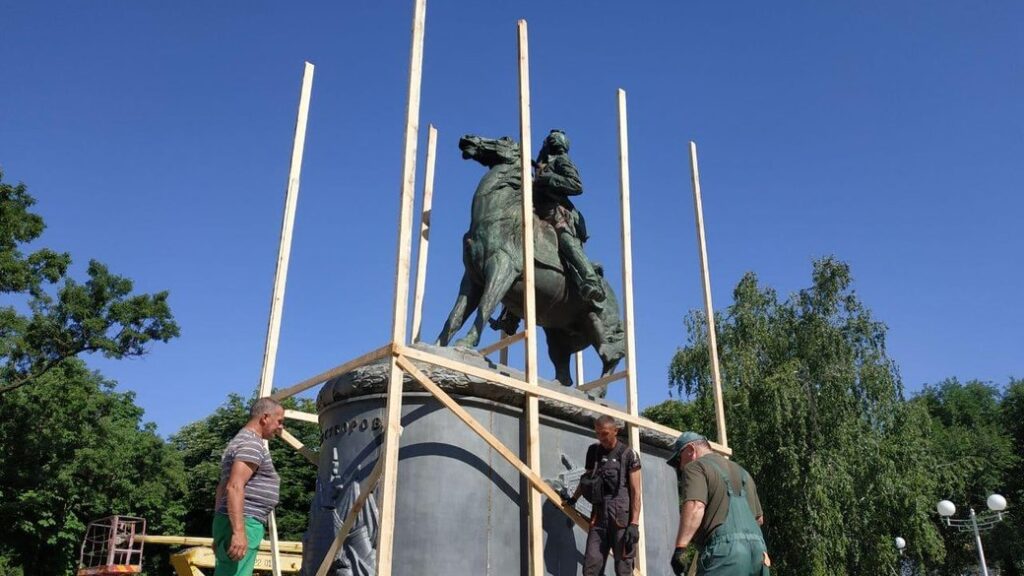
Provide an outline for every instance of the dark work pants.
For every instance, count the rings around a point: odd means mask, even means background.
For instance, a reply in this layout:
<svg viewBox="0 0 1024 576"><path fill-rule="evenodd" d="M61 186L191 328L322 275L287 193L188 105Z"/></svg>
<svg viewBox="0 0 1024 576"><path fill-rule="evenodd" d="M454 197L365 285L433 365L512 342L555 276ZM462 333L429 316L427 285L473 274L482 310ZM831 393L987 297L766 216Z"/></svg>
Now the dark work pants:
<svg viewBox="0 0 1024 576"><path fill-rule="evenodd" d="M610 549L614 553L615 575L620 576L631 576L633 568L633 558L623 559L623 546L622 537L626 529L618 527L612 519L599 517L596 523L589 529L584 555L582 576L598 576L603 574L606 561Z"/></svg>

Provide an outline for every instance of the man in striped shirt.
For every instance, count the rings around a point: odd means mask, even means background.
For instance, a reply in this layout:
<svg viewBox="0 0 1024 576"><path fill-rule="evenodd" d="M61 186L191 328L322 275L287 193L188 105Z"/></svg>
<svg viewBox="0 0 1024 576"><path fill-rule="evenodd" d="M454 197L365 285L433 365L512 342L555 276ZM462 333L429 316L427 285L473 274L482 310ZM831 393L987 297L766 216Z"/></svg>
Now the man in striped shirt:
<svg viewBox="0 0 1024 576"><path fill-rule="evenodd" d="M268 396L257 400L250 410L250 419L229 443L222 456L220 480L217 490L213 531L214 547L216 558L215 576L251 576L269 514L278 503L280 479L274 467L265 441L280 433L283 428L284 410L280 403Z"/></svg>

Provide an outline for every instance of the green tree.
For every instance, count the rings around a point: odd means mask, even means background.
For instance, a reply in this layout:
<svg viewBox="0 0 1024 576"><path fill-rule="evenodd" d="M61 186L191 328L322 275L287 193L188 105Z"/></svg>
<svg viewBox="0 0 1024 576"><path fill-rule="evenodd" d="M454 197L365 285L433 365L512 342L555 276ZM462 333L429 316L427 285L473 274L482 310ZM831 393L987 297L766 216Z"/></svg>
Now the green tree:
<svg viewBox="0 0 1024 576"><path fill-rule="evenodd" d="M187 425L171 438L171 443L181 455L187 471L187 490L184 502L186 510L185 524L186 532L191 535L206 535L210 533L214 511L214 497L219 478L222 452L228 443L248 420L250 402L233 393L215 412L203 420ZM284 540L300 540L308 525L308 513L315 489L317 468L299 453L278 439L269 442L275 467L281 478L281 501L275 513L280 538ZM319 428L311 423L287 421L287 429L308 447L315 450L319 445ZM315 404L312 400L290 398L283 402L286 408L315 413Z"/></svg>
<svg viewBox="0 0 1024 576"><path fill-rule="evenodd" d="M681 431L694 430L703 423L695 404L672 399L647 408L642 412L642 416L651 420Z"/></svg>
<svg viewBox="0 0 1024 576"><path fill-rule="evenodd" d="M909 553L914 563L936 562L943 555L942 543L931 512L937 488L930 472L936 463L925 432L930 428L928 412L904 403L898 370L885 351L885 325L875 320L853 291L849 266L831 257L814 263L811 286L781 301L773 289L760 287L755 275L749 272L734 289L734 301L716 320L730 443L736 457L757 479L766 514L765 532L777 573L807 575L877 575L897 569L898 559L891 539L898 534L916 543ZM698 430L715 430L712 391L705 317L695 311L686 318L689 343L675 354L669 370L670 388L692 400Z"/></svg>
<svg viewBox="0 0 1024 576"><path fill-rule="evenodd" d="M12 300L12 305L0 306L0 397L39 378L65 360L86 352L98 352L109 358L144 355L147 343L153 340L167 341L180 333L167 303L168 292L132 295L133 285L129 279L112 274L101 262L89 261L86 282L79 283L66 276L71 260L70 255L43 248L26 255L19 248L38 239L46 227L42 217L30 211L35 202L24 184L12 185L1 181L4 173L0 172L0 294ZM15 298L21 300L28 313L20 313L14 303ZM47 292L46 287L61 283L55 296Z"/></svg>
<svg viewBox="0 0 1024 576"><path fill-rule="evenodd" d="M1018 458L1007 471L1001 488L1010 502L1016 509L1007 518L1001 532L995 535L1001 545L998 551L1005 576L1024 576L1024 514L1019 511L1024 502L1024 458L1020 457L1024 454L1024 379L1015 379L1011 378L1000 405L1001 418L1003 426L1013 442L1013 452Z"/></svg>
<svg viewBox="0 0 1024 576"><path fill-rule="evenodd" d="M0 420L0 519L0 542L8 557L6 562L12 573L21 569L25 575L73 574L78 560L78 551L88 522L114 514L144 516L150 533L181 533L185 479L181 457L156 434L154 424L142 424L142 409L135 405L132 392L115 392L113 383L88 370L81 360L69 358L39 377L35 384L4 395L4 418ZM147 551L148 574L167 573L166 551L151 547Z"/></svg>
<svg viewBox="0 0 1024 576"><path fill-rule="evenodd" d="M113 514L145 516L151 531L180 532L183 509L178 503L185 483L179 456L156 435L154 425L141 423L142 412L131 393L117 393L113 383L90 371L77 356L85 352L98 352L111 359L142 355L152 340L167 341L179 334L164 293L134 295L131 280L112 274L100 262L90 261L84 284L68 277L71 255L42 248L26 254L22 249L39 239L46 226L41 216L30 211L35 202L24 184L6 184L0 171L0 351L0 404L5 412L0 424L0 563L0 572L15 574L66 574L74 572L78 548L89 521ZM158 554L149 554L149 566L164 565Z"/></svg>
<svg viewBox="0 0 1024 576"><path fill-rule="evenodd" d="M932 386L926 386L911 402L924 408L930 415L932 448L938 460L933 472L938 491L936 499L949 499L959 507L957 517L963 518L968 508L973 506L978 512L987 510L985 502L989 494L998 493L1008 496L1011 502L1020 485L1020 444L1015 442L1015 432L1019 433L1020 423L1010 420L1017 415L1019 397L1010 394L1004 399L1000 388L991 384L975 380L964 383L952 378ZM936 568L935 573L953 576L977 566L978 558L972 533L942 528L947 556L941 567ZM1012 574L1019 566L1020 539L1014 539L1014 526L1012 522L1000 525L984 537L988 560L991 566L1002 566L1004 571ZM1020 385L1012 382L1009 391L1019 393Z"/></svg>

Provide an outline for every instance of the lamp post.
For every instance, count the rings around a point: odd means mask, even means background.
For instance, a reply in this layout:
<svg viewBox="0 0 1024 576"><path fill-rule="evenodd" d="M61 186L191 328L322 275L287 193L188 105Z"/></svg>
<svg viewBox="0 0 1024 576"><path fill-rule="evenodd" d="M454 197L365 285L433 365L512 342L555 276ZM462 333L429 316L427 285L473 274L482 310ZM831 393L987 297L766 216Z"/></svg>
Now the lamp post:
<svg viewBox="0 0 1024 576"><path fill-rule="evenodd" d="M972 531L974 535L979 557L982 576L989 576L979 532L990 529L997 523L1002 520L1003 512L1007 506L1006 498L998 494L991 494L986 501L990 512L984 512L980 515L976 514L974 507L969 508L969 519L955 519L951 518L956 511L956 506L949 500L940 501L937 505L937 511L943 518L947 526L955 527L962 532Z"/></svg>
<svg viewBox="0 0 1024 576"><path fill-rule="evenodd" d="M895 537L894 541L894 545L898 552L900 557L898 563L899 571L897 575L898 576L903 573L903 554L907 544L905 539L901 537ZM896 574L896 570L893 570L894 574Z"/></svg>

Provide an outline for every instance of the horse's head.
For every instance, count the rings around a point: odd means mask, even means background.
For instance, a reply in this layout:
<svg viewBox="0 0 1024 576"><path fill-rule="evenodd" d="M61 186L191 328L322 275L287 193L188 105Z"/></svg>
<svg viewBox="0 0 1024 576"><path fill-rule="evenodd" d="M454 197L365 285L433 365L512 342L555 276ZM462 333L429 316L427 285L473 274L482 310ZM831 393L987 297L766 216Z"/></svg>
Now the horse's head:
<svg viewBox="0 0 1024 576"><path fill-rule="evenodd" d="M464 159L472 159L487 167L493 167L500 164L510 164L519 161L520 147L519 143L507 137L496 139L485 138L473 135L464 135L458 143Z"/></svg>

